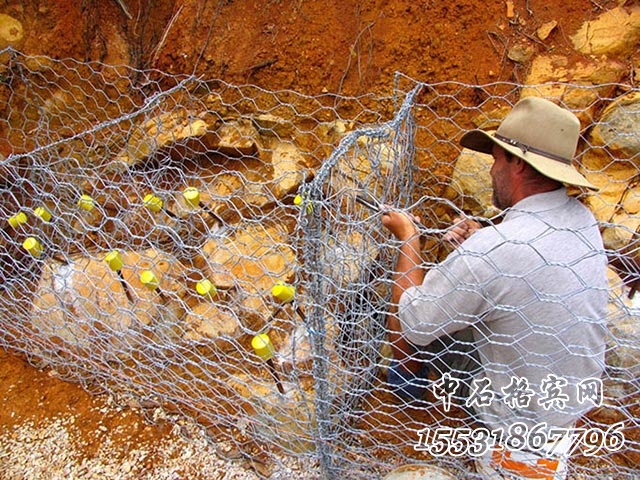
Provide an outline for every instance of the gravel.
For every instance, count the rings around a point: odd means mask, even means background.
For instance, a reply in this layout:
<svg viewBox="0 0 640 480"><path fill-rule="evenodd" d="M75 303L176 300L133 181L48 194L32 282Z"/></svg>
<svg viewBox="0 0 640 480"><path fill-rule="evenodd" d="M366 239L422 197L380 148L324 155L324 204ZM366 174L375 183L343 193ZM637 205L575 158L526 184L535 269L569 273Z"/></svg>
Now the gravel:
<svg viewBox="0 0 640 480"><path fill-rule="evenodd" d="M171 432L161 438L149 442L135 443L135 438L129 438L115 427L110 428L101 424L90 434L83 433L75 415L65 415L34 424L31 420L16 424L0 433L0 479L13 480L102 479L150 479L157 480L206 479L219 480L226 479L253 480L261 478L282 479L307 479L318 478L317 471L313 466L301 464L298 459L281 456L266 470L264 464L249 461L241 457L236 460L222 458L223 453L233 451L233 446L222 443L213 443L200 428L180 418L171 418L159 409L154 412L154 418L162 417L174 423ZM96 408L95 415L104 415L120 409L108 401L111 405Z"/></svg>

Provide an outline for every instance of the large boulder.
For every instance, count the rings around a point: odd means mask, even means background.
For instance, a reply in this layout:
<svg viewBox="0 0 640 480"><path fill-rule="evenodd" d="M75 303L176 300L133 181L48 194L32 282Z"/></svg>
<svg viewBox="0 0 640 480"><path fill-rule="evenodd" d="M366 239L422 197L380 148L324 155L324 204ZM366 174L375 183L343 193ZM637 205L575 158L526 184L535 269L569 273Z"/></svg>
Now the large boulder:
<svg viewBox="0 0 640 480"><path fill-rule="evenodd" d="M584 23L581 27L571 38L575 49L580 52L589 55L600 55L624 57L634 52L640 39L640 7L636 6L626 7L620 6L604 12L596 19Z"/></svg>
<svg viewBox="0 0 640 480"><path fill-rule="evenodd" d="M624 62L604 57L586 58L571 63L566 56L551 54L543 54L534 58L532 62L521 94L521 98L532 96L544 97L573 110L585 126L592 123L601 98L605 98L611 95L615 88L614 83L620 81L628 71L628 67Z"/></svg>
<svg viewBox="0 0 640 480"><path fill-rule="evenodd" d="M126 148L118 155L118 160L133 168L143 168L146 163L162 159L166 157L178 159L195 155L217 153L224 156L235 157L253 155L259 150L259 134L249 119L235 119L223 120L217 115L207 112L194 112L184 108L176 108L169 112L163 113L135 127L128 140Z"/></svg>
<svg viewBox="0 0 640 480"><path fill-rule="evenodd" d="M456 161L455 166L446 196L452 199L466 211L474 215L488 217L495 215L496 211L492 201L492 182L490 174L490 170L493 163L493 156L467 149L463 149Z"/></svg>
<svg viewBox="0 0 640 480"><path fill-rule="evenodd" d="M49 262L35 291L31 319L32 328L42 337L70 352L88 354L99 351L106 356L127 357L142 344L149 342L168 344L179 339L183 327L180 320L184 312L182 298L183 292L182 272L178 262L154 251L148 251L141 254L133 252L121 253L124 264L120 271L123 278L103 260L86 257L73 258L68 264ZM141 282L140 275L145 270L153 271L159 280L159 289L152 291Z"/></svg>
<svg viewBox="0 0 640 480"><path fill-rule="evenodd" d="M247 223L243 228L236 230L235 234L221 238L213 238L204 244L201 253L206 262L203 266L203 271L206 277L219 288L228 289L234 288L249 292L263 293L268 292L277 281L291 281L298 266L296 256L290 245L288 231L278 224Z"/></svg>
<svg viewBox="0 0 640 480"><path fill-rule="evenodd" d="M603 237L607 248L617 252L636 251L637 233L640 228L640 192L636 182L640 155L640 94L632 92L619 98L607 106L599 120L590 133L588 139L591 149L582 157L582 164L588 177L599 189L598 193L589 197L587 203L598 219L604 224ZM628 265L637 263L634 255Z"/></svg>

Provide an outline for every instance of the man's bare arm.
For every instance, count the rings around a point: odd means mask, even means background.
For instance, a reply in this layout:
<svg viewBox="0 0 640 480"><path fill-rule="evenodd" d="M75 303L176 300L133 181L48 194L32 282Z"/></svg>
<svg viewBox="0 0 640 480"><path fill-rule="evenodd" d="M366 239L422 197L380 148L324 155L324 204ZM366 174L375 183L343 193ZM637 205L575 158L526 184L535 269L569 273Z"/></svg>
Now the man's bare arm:
<svg viewBox="0 0 640 480"><path fill-rule="evenodd" d="M392 295L390 309L387 319L387 328L389 332L389 339L395 359L399 361L406 370L416 373L421 365L413 358L414 348L406 339L402 333L402 329L399 319L396 314L400 298L406 289L421 284L424 279L425 273L422 267L422 259L420 251L420 237L413 219L403 212L391 211L385 213L382 218L382 222L394 235L401 242L400 251L393 274Z"/></svg>

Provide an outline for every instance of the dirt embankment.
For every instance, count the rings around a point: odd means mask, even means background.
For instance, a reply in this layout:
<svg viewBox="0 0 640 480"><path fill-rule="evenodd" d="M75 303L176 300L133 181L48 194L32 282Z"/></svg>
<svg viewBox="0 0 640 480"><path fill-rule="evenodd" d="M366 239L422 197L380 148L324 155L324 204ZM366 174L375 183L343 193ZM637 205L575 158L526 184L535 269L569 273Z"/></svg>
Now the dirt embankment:
<svg viewBox="0 0 640 480"><path fill-rule="evenodd" d="M269 90L290 89L313 96L325 93L341 95L385 94L392 89L396 70L424 82L457 81L470 84L522 80L528 66L510 60L506 54L516 44L528 44L538 51L571 52L568 36L585 21L620 3L612 0L487 0L459 0L452 2L425 0L328 1L322 0L268 1L220 0L213 2L174 0L105 0L41 2L5 1L0 11L21 20L26 31L22 51L31 54L129 64L141 68L155 68L172 73L193 73L204 78L221 79L231 83L252 83ZM33 448L47 440L46 428L58 419L72 418L78 430L79 458L91 459L106 444L117 446L110 453L113 462L126 458L132 445L146 445L150 453L141 464L161 464L165 442L178 442L167 422L151 428L140 414L124 409L110 409L106 398L91 396L79 386L64 382L50 372L37 370L16 356L0 354L0 397L5 408L0 409L0 426L17 437L17 428L30 421L43 434L30 440ZM544 43L536 38L536 28L555 19L559 25ZM2 449L0 457L4 463L12 461L12 452Z"/></svg>

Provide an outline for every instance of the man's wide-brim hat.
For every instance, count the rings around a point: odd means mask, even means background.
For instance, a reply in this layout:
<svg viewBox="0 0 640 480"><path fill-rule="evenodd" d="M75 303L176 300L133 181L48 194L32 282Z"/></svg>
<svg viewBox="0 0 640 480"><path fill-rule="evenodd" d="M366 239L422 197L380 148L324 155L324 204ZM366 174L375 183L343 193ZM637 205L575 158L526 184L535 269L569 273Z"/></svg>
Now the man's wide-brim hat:
<svg viewBox="0 0 640 480"><path fill-rule="evenodd" d="M553 179L567 184L596 189L572 164L580 134L580 122L573 113L547 100L536 97L528 97L519 101L508 114L494 133L477 130L470 131L463 136L460 143L464 147L491 155L494 143L507 151L525 161L542 174Z"/></svg>

